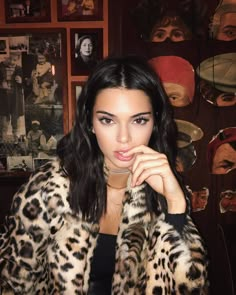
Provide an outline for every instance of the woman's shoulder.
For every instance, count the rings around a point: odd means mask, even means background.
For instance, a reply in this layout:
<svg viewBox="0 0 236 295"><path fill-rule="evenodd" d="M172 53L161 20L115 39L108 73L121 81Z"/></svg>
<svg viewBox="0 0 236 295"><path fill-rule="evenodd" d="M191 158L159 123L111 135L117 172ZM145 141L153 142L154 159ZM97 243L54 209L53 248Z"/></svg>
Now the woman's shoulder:
<svg viewBox="0 0 236 295"><path fill-rule="evenodd" d="M32 175L31 178L36 178L40 176L44 176L45 180L52 180L52 178L55 182L59 181L60 183L61 179L62 178L66 179L68 178L67 174L60 161L59 158L55 157L56 158L49 158L48 161L37 168Z"/></svg>
<svg viewBox="0 0 236 295"><path fill-rule="evenodd" d="M57 189L61 187L69 187L69 181L68 176L62 166L58 158L51 158L53 159L48 159L48 161L42 165L37 168L31 175L27 184L28 187L34 186L36 190L37 189L42 190L46 187L51 190L52 188Z"/></svg>
<svg viewBox="0 0 236 295"><path fill-rule="evenodd" d="M64 209L69 208L69 205L67 200L69 192L69 179L59 160L57 158L53 159L49 159L49 161L38 168L32 173L30 177L28 182L24 185L20 191L18 191L18 195L23 199L38 199L39 202L43 202L45 206L49 206L50 208L55 210L58 206L63 204Z"/></svg>

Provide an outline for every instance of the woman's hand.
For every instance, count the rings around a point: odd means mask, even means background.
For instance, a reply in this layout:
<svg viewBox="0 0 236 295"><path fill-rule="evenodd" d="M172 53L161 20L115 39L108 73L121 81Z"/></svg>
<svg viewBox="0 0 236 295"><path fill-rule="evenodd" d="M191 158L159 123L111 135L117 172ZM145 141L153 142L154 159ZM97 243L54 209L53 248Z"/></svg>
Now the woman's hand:
<svg viewBox="0 0 236 295"><path fill-rule="evenodd" d="M148 183L155 191L161 194L166 197L168 208L168 212L173 214L176 213L184 213L186 209L186 201L182 190L177 180L170 167L167 157L163 154L155 151L147 146L142 145L132 149L125 153L125 155L135 155L135 159L133 165L129 168L132 172L132 186L141 185L144 181Z"/></svg>

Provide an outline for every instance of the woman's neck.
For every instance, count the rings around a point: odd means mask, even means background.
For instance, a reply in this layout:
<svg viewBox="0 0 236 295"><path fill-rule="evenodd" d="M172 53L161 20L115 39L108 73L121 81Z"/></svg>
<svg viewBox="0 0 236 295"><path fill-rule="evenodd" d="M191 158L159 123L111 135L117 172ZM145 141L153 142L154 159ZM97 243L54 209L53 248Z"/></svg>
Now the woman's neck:
<svg viewBox="0 0 236 295"><path fill-rule="evenodd" d="M130 170L126 169L121 169L117 170L108 168L105 164L104 167L104 171L107 183L107 186L113 189L117 189L117 190L126 188L127 186L127 181L130 174Z"/></svg>

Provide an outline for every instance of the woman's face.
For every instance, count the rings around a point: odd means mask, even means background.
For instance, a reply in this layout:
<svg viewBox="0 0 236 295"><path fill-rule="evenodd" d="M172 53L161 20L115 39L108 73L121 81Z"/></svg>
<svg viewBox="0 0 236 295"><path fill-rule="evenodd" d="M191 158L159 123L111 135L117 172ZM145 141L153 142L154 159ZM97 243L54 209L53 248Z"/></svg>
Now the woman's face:
<svg viewBox="0 0 236 295"><path fill-rule="evenodd" d="M223 143L225 144L220 145L216 151L216 152L213 159L212 170L212 174L226 174L231 171L231 170L236 169L236 150L234 150L232 146L228 143Z"/></svg>
<svg viewBox="0 0 236 295"><path fill-rule="evenodd" d="M170 25L169 26L163 27L156 27L151 36L151 41L154 42L163 42L167 40L168 38L173 42L177 42L186 40L185 39L185 35L183 30L176 26Z"/></svg>
<svg viewBox="0 0 236 295"><path fill-rule="evenodd" d="M168 40L168 39L172 41L173 42L178 42L191 39L192 38L192 34L191 32L183 21L179 16L170 16L166 15L156 23L152 30L150 38L150 41L155 42L163 42Z"/></svg>
<svg viewBox="0 0 236 295"><path fill-rule="evenodd" d="M220 20L220 24L216 38L216 39L224 41L231 41L236 39L236 13L234 12L230 12L232 13L226 13L221 16Z"/></svg>
<svg viewBox="0 0 236 295"><path fill-rule="evenodd" d="M236 94L234 93L223 93L218 96L217 95L216 101L216 105L221 107L228 106L232 106L236 105Z"/></svg>
<svg viewBox="0 0 236 295"><path fill-rule="evenodd" d="M83 7L86 9L94 9L94 1L92 0L84 0L83 3Z"/></svg>
<svg viewBox="0 0 236 295"><path fill-rule="evenodd" d="M93 45L91 39L87 38L83 40L81 44L80 50L80 54L86 56L91 56L93 49Z"/></svg>
<svg viewBox="0 0 236 295"><path fill-rule="evenodd" d="M38 63L40 64L44 64L46 61L46 57L44 55L40 54L38 54Z"/></svg>
<svg viewBox="0 0 236 295"><path fill-rule="evenodd" d="M93 131L97 139L98 144L104 156L105 162L109 168L116 169L127 168L131 166L134 160L134 156L126 157L123 153L134 147L141 145L148 145L153 130L154 122L152 107L148 96L142 90L130 90L122 88L110 88L102 90L97 96L93 110L92 124L93 126Z"/></svg>
<svg viewBox="0 0 236 295"><path fill-rule="evenodd" d="M174 83L163 83L164 88L171 104L172 105L176 107L182 107L190 104L190 100L188 95L187 93L187 89L181 85Z"/></svg>

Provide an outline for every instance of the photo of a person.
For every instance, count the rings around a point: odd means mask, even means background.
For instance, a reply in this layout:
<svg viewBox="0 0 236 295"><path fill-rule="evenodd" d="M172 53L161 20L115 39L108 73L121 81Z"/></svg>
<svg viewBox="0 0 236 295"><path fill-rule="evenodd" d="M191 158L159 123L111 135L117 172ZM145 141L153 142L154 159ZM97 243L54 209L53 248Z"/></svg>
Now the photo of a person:
<svg viewBox="0 0 236 295"><path fill-rule="evenodd" d="M193 142L196 141L200 140L203 136L204 134L201 128L191 122L183 120L175 119L175 120L177 127L178 132L177 139L177 145L178 149L177 151L176 168L178 172L183 173L191 169L197 159L196 149L195 148Z"/></svg>
<svg viewBox="0 0 236 295"><path fill-rule="evenodd" d="M49 100L49 97L53 83L52 66L50 62L48 62L46 56L38 52L37 57L37 61L36 68L32 71L33 85L33 91L36 97L35 104L40 103L42 103Z"/></svg>
<svg viewBox="0 0 236 295"><path fill-rule="evenodd" d="M199 1L182 1L160 0L153 1L151 0L141 0L135 8L131 11L131 15L142 39L153 42L167 42L165 41L177 42L194 39L205 39L207 32L205 26L207 11L207 5L205 1L197 0Z"/></svg>
<svg viewBox="0 0 236 295"><path fill-rule="evenodd" d="M19 120L24 114L24 98L22 82L23 75L22 68L19 63L20 63L20 53L11 53L10 56L0 63L0 119L0 141L6 140L7 136L6 132L10 125L12 132L12 142L18 143L19 132L22 132L22 134L25 134L24 126L19 127Z"/></svg>
<svg viewBox="0 0 236 295"><path fill-rule="evenodd" d="M205 210L208 203L209 193L209 189L205 187L202 188L202 189L195 191L193 191L189 188L188 188L190 192L191 197L191 203L193 212L197 212Z"/></svg>
<svg viewBox="0 0 236 295"><path fill-rule="evenodd" d="M232 190L227 190L222 192L221 192L220 196L220 200L219 205L220 211L221 213L232 212L236 212L236 191Z"/></svg>
<svg viewBox="0 0 236 295"><path fill-rule="evenodd" d="M228 107L236 105L236 52L230 52L212 56L202 61L198 67L197 66L196 72L200 78L200 91L204 99L208 102L216 106L221 107Z"/></svg>
<svg viewBox="0 0 236 295"><path fill-rule="evenodd" d="M57 140L54 133L53 135L49 129L51 128L42 128L40 122L37 120L33 120L31 123L31 129L28 131L27 136L27 146L28 152L34 159L35 157L42 158L48 158L54 156L56 152L57 142Z"/></svg>
<svg viewBox="0 0 236 295"><path fill-rule="evenodd" d="M210 25L210 29L209 32L210 38L218 40L227 41L231 41L236 40L236 2L232 0L220 0L219 4L216 9L211 21Z"/></svg>
<svg viewBox="0 0 236 295"><path fill-rule="evenodd" d="M71 15L77 12L78 10L79 4L79 0L70 0L66 1L63 5L63 14L65 14L67 16Z"/></svg>
<svg viewBox="0 0 236 295"><path fill-rule="evenodd" d="M22 171L26 172L28 171L32 171L33 167L33 163L32 156L8 156L7 159L7 164L8 170L13 171Z"/></svg>
<svg viewBox="0 0 236 295"><path fill-rule="evenodd" d="M188 105L192 102L194 98L195 88L195 72L193 66L185 59L181 57L177 56L160 56L152 58L149 62L160 78L163 84L165 90L172 106L177 107L183 107Z"/></svg>
<svg viewBox="0 0 236 295"><path fill-rule="evenodd" d="M25 0L23 5L24 7L24 15L27 16L32 16L34 15L34 11L32 5L31 0Z"/></svg>
<svg viewBox="0 0 236 295"><path fill-rule="evenodd" d="M96 15L99 14L97 13L102 14L99 10L103 6L100 6L102 1L98 0L62 0L60 1L58 0L59 14L59 19L62 20L83 20L96 19Z"/></svg>
<svg viewBox="0 0 236 295"><path fill-rule="evenodd" d="M207 153L208 165L209 169L212 174L226 174L236 168L236 127L227 127L229 128L222 129L216 134L208 144L207 149Z"/></svg>
<svg viewBox="0 0 236 295"><path fill-rule="evenodd" d="M91 35L87 35L87 34L80 36L77 34L75 34L76 41L75 42L75 57L74 61L75 61L74 67L79 71L77 72L86 73L84 74L89 73L90 69L91 71L97 63L96 49L96 45L95 38Z"/></svg>
<svg viewBox="0 0 236 295"><path fill-rule="evenodd" d="M80 4L82 9L82 15L93 15L94 13L95 6L94 1L95 0L82 0L82 3Z"/></svg>
<svg viewBox="0 0 236 295"><path fill-rule="evenodd" d="M26 17L39 16L43 16L45 13L44 8L45 10L45 5L46 1L44 0L24 0L20 1L14 0L10 0L8 4L9 5L10 15L12 17Z"/></svg>
<svg viewBox="0 0 236 295"><path fill-rule="evenodd" d="M58 142L56 159L39 168L14 196L11 209L0 229L1 242L0 247L0 265L1 289L4 293L17 290L18 294L33 293L60 294L66 292L72 294L143 294L166 293L173 294L183 289L185 294L208 294L208 255L205 243L192 218L188 204L188 192L175 167L175 124L169 110L169 104L160 82L145 58L134 57L109 57L101 61L86 81L77 104L75 123L70 131Z"/></svg>
<svg viewBox="0 0 236 295"><path fill-rule="evenodd" d="M33 61L36 65L29 71L31 72L30 77L25 79L28 90L26 98L27 103L30 103L42 105L43 104L50 105L59 103L57 97L57 92L58 84L55 77L55 66L51 64L51 63L47 58L46 54L43 54L39 52L35 56ZM54 69L54 74L53 72Z"/></svg>
<svg viewBox="0 0 236 295"><path fill-rule="evenodd" d="M31 129L28 131L27 136L27 140L28 150L30 154L34 157L38 156L38 154L40 147L40 140L41 136L43 133L42 129L40 127L40 122L37 120L33 120L31 123Z"/></svg>

